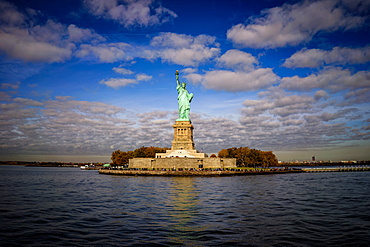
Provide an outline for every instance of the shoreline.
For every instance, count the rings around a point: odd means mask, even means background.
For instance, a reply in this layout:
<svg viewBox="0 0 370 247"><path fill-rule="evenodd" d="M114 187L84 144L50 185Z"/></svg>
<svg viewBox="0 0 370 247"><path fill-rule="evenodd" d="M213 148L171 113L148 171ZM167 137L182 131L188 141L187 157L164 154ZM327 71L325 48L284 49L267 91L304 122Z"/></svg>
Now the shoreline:
<svg viewBox="0 0 370 247"><path fill-rule="evenodd" d="M100 169L98 174L113 175L138 176L232 176L255 175L266 175L277 174L298 173L302 173L306 171L300 170L285 170L281 169L277 170L258 170L254 171L242 170L238 169L234 171L232 170L184 170L180 171L164 170L122 170L104 169Z"/></svg>
<svg viewBox="0 0 370 247"><path fill-rule="evenodd" d="M243 169L217 170L158 170L120 169L99 169L99 174L110 175L138 176L234 176L257 175L266 175L281 174L304 173L341 172L363 172L370 171L370 167L366 166L367 167L347 167L325 168L313 168L291 169L261 169L247 170Z"/></svg>

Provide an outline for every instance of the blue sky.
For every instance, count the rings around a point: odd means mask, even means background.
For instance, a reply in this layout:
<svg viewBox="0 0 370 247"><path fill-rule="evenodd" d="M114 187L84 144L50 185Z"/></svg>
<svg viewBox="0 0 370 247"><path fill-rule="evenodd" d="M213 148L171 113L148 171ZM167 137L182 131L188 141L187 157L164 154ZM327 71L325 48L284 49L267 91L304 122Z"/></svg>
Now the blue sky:
<svg viewBox="0 0 370 247"><path fill-rule="evenodd" d="M245 146L262 150L273 150L279 160L309 160L314 154L318 160L370 160L370 53L369 0L280 1L272 0L250 1L226 0L184 1L162 0L56 0L52 1L24 0L0 1L0 96L1 102L0 135L0 160L109 162L111 152L118 149L126 151L145 146L170 147L173 136L172 125L177 117L177 99L175 71L180 70L180 80L187 83L187 89L194 94L190 117L195 128L194 139L197 149L210 154L225 148Z"/></svg>

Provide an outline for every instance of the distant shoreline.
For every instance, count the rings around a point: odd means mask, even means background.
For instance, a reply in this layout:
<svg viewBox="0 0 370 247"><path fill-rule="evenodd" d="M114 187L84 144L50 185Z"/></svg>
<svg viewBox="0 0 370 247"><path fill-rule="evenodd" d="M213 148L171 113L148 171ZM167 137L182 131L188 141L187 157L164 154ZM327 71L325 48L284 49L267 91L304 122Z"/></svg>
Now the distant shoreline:
<svg viewBox="0 0 370 247"><path fill-rule="evenodd" d="M79 167L92 164L90 163L92 162L81 163L73 162L38 162L16 161L0 161L0 166L3 165L27 166L38 167ZM360 165L370 165L370 160L368 161L357 161L356 163L352 162L333 162L311 163L281 163L277 166L275 167L314 167L333 166L337 166ZM92 163L98 169L104 165L106 163Z"/></svg>
<svg viewBox="0 0 370 247"><path fill-rule="evenodd" d="M21 166L40 167L80 167L85 165L89 165L91 163L81 163L67 162L69 163L63 162L34 162L16 161L0 161L0 166L3 165Z"/></svg>

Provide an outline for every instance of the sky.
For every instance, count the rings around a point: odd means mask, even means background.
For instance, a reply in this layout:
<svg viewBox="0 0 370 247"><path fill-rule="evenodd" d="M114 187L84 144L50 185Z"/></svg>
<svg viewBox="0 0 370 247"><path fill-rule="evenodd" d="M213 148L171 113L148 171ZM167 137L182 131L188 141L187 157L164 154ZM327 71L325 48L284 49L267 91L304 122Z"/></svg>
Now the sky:
<svg viewBox="0 0 370 247"><path fill-rule="evenodd" d="M259 0L190 0L186 1L164 0L18 0L0 1L0 160L87 162L109 162L111 153L116 150L129 151L144 146L170 147L173 139L173 125L177 117L177 97L175 71L179 70L181 82L186 82L188 91L194 95L189 116L194 127L194 140L197 150L210 154L230 147L246 147L273 152L280 161L311 160L312 155L318 160L370 160L370 0L311 0L301 1Z"/></svg>

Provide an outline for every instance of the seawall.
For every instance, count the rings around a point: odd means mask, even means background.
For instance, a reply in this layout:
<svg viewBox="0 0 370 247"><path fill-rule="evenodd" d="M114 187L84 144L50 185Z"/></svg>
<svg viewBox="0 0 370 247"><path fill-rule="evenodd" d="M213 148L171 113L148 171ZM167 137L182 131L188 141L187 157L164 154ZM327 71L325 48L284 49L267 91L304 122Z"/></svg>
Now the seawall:
<svg viewBox="0 0 370 247"><path fill-rule="evenodd" d="M347 166L349 167L326 167L308 168L302 168L303 171L308 172L357 172L366 171L370 171L370 167L366 166L360 166L356 167L352 166Z"/></svg>
<svg viewBox="0 0 370 247"><path fill-rule="evenodd" d="M252 175L262 175L273 174L296 173L305 172L301 170L287 170L281 169L273 170L275 169L267 170L263 170L259 169L253 170L244 170L240 169L230 170L181 170L172 171L174 170L124 170L104 169L100 169L99 172L101 174L117 175L136 176L229 176Z"/></svg>

